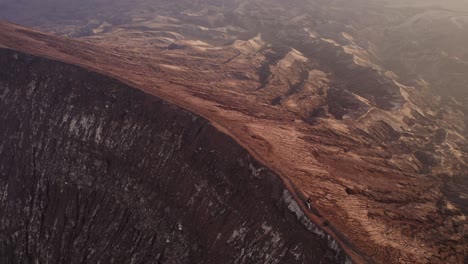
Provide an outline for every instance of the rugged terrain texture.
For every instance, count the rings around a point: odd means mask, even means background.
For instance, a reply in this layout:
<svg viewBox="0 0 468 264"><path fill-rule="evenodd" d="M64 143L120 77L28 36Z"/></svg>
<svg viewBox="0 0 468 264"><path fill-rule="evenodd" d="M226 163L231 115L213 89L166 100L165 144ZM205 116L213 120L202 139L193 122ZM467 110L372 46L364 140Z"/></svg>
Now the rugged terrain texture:
<svg viewBox="0 0 468 264"><path fill-rule="evenodd" d="M204 119L168 103L104 76L70 65L2 49L0 53L0 107L2 127L0 131L0 263L325 263L344 263L347 259L334 241L306 218L277 175L263 167L233 140L221 133Z"/></svg>
<svg viewBox="0 0 468 264"><path fill-rule="evenodd" d="M148 1L100 1L100 5L90 9L90 1L81 1L78 7L56 0L53 12L39 1L21 2L8 1L3 5L5 14L18 14L14 20L74 39L58 37L6 23L0 24L0 45L10 48L75 64L113 77L206 118L218 129L232 138L265 166L279 175L296 201L304 201L307 196L312 196L314 209L306 215L335 239L355 262L402 263L466 263L467 238L468 170L466 68L468 25L463 9L431 7L423 3L409 7L399 0L388 6L379 1L282 1ZM306 212L303 202L298 205Z"/></svg>

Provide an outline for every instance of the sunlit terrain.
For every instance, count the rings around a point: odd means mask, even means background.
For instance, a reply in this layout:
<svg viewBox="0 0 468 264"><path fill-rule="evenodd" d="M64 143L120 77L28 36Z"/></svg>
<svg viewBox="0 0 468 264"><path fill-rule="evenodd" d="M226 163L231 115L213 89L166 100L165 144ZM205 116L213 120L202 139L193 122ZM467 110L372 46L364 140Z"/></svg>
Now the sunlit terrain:
<svg viewBox="0 0 468 264"><path fill-rule="evenodd" d="M0 5L0 18L10 21L0 23L0 46L10 49L79 66L112 78L203 118L249 154L259 167L246 165L255 179L264 170L280 179L289 196L282 196L282 201L294 199L297 205L287 207L312 223L304 224L323 244L332 241L355 263L465 263L468 244L466 239L468 203L468 4L463 1L409 1L355 0L268 1L264 0L206 1L92 1L74 2L49 0L24 2L6 1ZM259 230L232 223L234 241L250 230L251 236ZM244 160L223 148L217 156ZM330 263L342 261L345 257L330 258L326 255ZM241 219L250 212L236 211ZM310 197L312 202L310 211L305 201ZM188 148L187 153L198 153L200 150ZM234 255L242 248L228 249ZM250 263L247 254L241 263ZM141 167L129 162L129 168ZM214 169L206 175L218 175ZM223 144L215 140L209 144Z"/></svg>

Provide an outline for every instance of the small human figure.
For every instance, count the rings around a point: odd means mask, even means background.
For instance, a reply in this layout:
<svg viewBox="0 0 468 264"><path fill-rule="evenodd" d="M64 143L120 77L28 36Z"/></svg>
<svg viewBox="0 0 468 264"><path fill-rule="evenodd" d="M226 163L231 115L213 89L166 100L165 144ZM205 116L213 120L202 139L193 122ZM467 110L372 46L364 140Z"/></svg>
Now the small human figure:
<svg viewBox="0 0 468 264"><path fill-rule="evenodd" d="M307 204L309 210L311 210L311 203L312 201L310 197L308 197Z"/></svg>

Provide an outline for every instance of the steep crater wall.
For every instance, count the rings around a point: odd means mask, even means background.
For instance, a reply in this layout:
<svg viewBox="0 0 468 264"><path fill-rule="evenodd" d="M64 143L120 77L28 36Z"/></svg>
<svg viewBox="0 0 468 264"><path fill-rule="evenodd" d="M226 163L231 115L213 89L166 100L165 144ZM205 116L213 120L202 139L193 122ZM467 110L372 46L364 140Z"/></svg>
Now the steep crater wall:
<svg viewBox="0 0 468 264"><path fill-rule="evenodd" d="M218 131L205 120L184 110L109 78L78 67L5 49L0 49L0 196L0 263L343 263L349 261L333 240L305 217L276 174L264 168L233 140Z"/></svg>

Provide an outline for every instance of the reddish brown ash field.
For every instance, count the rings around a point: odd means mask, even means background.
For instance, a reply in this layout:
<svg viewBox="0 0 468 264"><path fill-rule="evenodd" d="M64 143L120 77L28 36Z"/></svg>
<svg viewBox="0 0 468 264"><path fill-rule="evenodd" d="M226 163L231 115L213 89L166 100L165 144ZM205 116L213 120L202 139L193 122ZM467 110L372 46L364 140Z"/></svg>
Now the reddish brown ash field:
<svg viewBox="0 0 468 264"><path fill-rule="evenodd" d="M268 36L258 35L224 44L204 42L186 37L170 48L162 44L148 45L162 40L162 36L139 36L136 30L122 27L109 34L75 40L44 33L4 22L0 22L0 46L81 66L113 77L145 92L173 103L206 118L221 131L232 137L265 166L278 173L297 201L305 201L309 195L316 211L307 213L310 219L335 238L355 263L462 263L468 245L462 234L466 224L466 186L460 185L456 188L458 177L467 171L467 144L464 136L459 133L460 119L456 114L446 118L444 113L457 113L461 112L459 104L437 101L421 83L418 88L402 85L372 66L368 53L354 46L352 37L342 34L349 44L345 45L311 34L300 46L293 43L286 49L270 44ZM121 42L130 35L136 43ZM430 153L437 153L440 160L434 161ZM305 203L301 202L302 210L307 211Z"/></svg>

